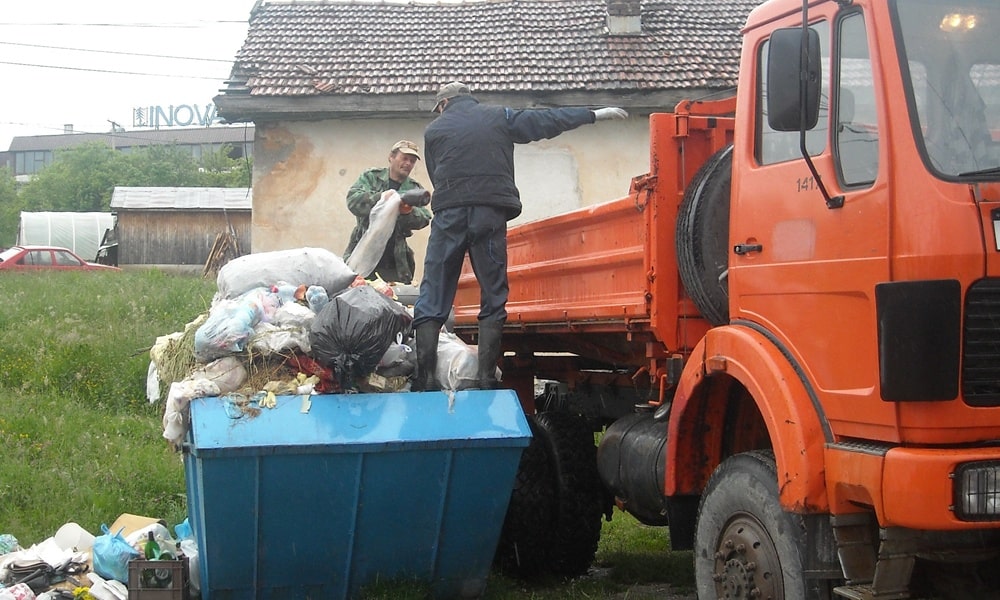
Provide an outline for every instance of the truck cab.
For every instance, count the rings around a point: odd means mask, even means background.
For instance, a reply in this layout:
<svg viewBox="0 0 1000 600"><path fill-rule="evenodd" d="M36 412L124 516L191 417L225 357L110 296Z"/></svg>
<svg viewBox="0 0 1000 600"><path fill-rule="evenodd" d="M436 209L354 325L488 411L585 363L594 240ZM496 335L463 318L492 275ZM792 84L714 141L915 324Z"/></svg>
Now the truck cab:
<svg viewBox="0 0 1000 600"><path fill-rule="evenodd" d="M707 401L707 379L735 380L726 386L746 392L748 423L763 422L776 462L780 504L807 524L806 548L831 524L845 585L834 589L844 597L879 597L888 590L906 590L917 558L949 553L960 563L997 551L1000 416L995 352L1000 341L994 307L998 242L994 225L1000 169L1000 46L991 39L1000 14L994 2L945 1L813 2L804 16L799 3L765 3L751 14L745 32L734 144L727 267L728 319L708 333L700 350L702 378L676 397L667 453L682 456L694 446L716 448L719 469L739 455L720 430L714 443L684 435L688 403ZM695 564L716 577L729 575L726 524L695 535L716 536L725 559ZM674 470L667 475L667 490L705 493L712 483ZM822 564L822 552L806 558Z"/></svg>
<svg viewBox="0 0 1000 600"><path fill-rule="evenodd" d="M833 598L986 597L1000 589L1000 98L1000 5L991 0L769 0L752 11L743 32L739 87L734 99L708 102L693 100L650 118L650 173L634 178L625 198L512 228L508 242L511 300L505 333L504 381L517 387L527 414L576 413L601 434L595 467L614 504L649 524L669 526L672 546L693 549L699 597ZM455 326L460 333L475 311L471 274L460 283ZM531 394L538 381L550 382L544 394Z"/></svg>

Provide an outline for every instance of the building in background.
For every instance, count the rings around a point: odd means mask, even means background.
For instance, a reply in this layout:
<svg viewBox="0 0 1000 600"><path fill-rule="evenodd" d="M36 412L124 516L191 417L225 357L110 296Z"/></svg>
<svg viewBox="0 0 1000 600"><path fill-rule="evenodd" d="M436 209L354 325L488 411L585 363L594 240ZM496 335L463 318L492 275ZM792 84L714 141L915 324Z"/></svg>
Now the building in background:
<svg viewBox="0 0 1000 600"><path fill-rule="evenodd" d="M63 134L14 137L7 152L0 154L0 166L7 165L19 181L23 181L52 163L54 153L59 150L88 143L99 142L119 151L128 152L136 148L160 145L172 145L189 150L196 160L205 155L217 152L227 144L231 149L228 156L235 159L253 156L254 125L247 126L180 128L149 130L117 131L105 133L76 133L68 132Z"/></svg>
<svg viewBox="0 0 1000 600"><path fill-rule="evenodd" d="M411 3L357 0L350 2L259 2L252 10L247 38L238 53L225 88L213 101L225 122L255 124L253 253L313 245L342 254L356 221L346 207L345 193L365 168L385 165L388 150L398 139L422 140L439 85L455 80L467 83L480 101L520 108L560 106L621 106L631 114L625 122L602 123L515 148L514 161L523 207L518 223L627 196L632 177L649 172L649 114L672 112L679 101L731 94L736 85L741 45L740 30L760 0L704 0L686 3L654 0L508 0ZM414 233L411 243L417 256L419 280L429 228ZM410 175L427 187L430 183L422 160Z"/></svg>

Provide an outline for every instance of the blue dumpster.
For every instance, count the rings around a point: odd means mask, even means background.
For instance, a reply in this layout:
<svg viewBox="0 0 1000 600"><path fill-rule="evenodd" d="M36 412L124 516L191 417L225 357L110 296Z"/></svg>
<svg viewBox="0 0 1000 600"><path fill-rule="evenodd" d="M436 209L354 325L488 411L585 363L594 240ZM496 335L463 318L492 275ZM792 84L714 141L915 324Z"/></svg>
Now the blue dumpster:
<svg viewBox="0 0 1000 600"><path fill-rule="evenodd" d="M442 392L297 396L278 396L276 408L245 412L223 398L199 398L191 403L191 427L184 453L188 513L198 545L202 600L299 599L325 600L356 597L363 587L376 581L411 580L426 582L436 598L475 598L483 592L500 533L522 450L530 441L530 431L515 394L510 390L456 392L452 405Z"/></svg>

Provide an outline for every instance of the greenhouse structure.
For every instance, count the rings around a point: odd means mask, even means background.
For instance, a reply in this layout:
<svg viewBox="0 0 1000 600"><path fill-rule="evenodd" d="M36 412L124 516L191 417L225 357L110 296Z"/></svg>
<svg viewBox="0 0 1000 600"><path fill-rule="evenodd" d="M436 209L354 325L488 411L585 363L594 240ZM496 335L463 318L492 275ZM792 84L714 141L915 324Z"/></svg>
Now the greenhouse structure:
<svg viewBox="0 0 1000 600"><path fill-rule="evenodd" d="M21 245L48 245L68 248L85 260L94 261L106 231L114 228L115 217L112 213L94 212L29 212L21 211L16 244Z"/></svg>

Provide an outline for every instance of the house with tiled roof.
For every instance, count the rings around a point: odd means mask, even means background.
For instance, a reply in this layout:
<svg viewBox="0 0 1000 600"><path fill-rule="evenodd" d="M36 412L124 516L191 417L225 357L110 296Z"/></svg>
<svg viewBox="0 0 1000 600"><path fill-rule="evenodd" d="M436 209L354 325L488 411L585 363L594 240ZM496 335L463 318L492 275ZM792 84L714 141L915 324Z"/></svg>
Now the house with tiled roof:
<svg viewBox="0 0 1000 600"><path fill-rule="evenodd" d="M235 58L231 76L215 100L219 115L229 122L255 123L253 252L317 245L342 253L355 222L345 204L346 191L365 168L386 165L389 149L398 139L410 139L422 146L424 128L433 118L434 95L440 84L457 79L469 85L478 101L522 108L561 106L621 106L630 112L628 120L603 122L574 130L552 139L516 147L515 169L524 207L521 222L622 197L632 177L649 171L648 114L671 111L680 100L730 94L736 85L740 48L740 31L758 0L472 0L462 1L271 0L258 2L251 14L248 36ZM421 265L427 230L423 230L411 240ZM430 187L421 161L410 176Z"/></svg>

